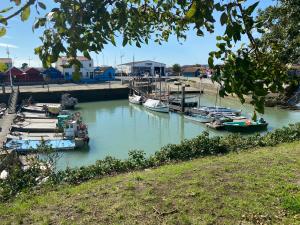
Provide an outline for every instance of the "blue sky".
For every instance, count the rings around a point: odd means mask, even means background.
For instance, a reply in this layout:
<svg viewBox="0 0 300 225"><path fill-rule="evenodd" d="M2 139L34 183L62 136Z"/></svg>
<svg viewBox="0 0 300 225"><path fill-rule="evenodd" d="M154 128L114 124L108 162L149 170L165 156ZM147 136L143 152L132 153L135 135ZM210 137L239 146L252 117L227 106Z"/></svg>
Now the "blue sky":
<svg viewBox="0 0 300 225"><path fill-rule="evenodd" d="M134 46L127 46L123 48L120 44L116 47L110 45L106 45L102 53L97 55L91 54L94 60L95 65L111 65L120 64L120 56L124 54L123 61L124 62L132 61L134 55L136 61L149 59L165 63L172 66L175 62L181 65L190 64L207 64L208 53L216 49L215 45L216 41L215 37L223 33L223 28L220 24L216 23L215 34L207 34L203 37L198 37L192 29L187 34L187 39L180 44L175 37L171 37L168 42L161 45L151 42L147 45L142 45L141 49ZM20 66L24 62L29 63L30 60L30 66L41 66L41 63L39 59L34 53L34 48L40 45L41 43L39 39L40 32L32 32L32 26L36 14L33 12L29 20L25 22L21 22L19 18L15 18L9 22L7 35L0 38L0 57L6 57L6 46L9 46L10 52L16 66ZM274 0L261 0L258 8L264 8L270 4L274 4ZM9 0L1 0L0 10L9 4ZM255 2L254 0L250 0L249 3ZM48 0L43 2L50 2ZM244 41L248 41L245 38Z"/></svg>

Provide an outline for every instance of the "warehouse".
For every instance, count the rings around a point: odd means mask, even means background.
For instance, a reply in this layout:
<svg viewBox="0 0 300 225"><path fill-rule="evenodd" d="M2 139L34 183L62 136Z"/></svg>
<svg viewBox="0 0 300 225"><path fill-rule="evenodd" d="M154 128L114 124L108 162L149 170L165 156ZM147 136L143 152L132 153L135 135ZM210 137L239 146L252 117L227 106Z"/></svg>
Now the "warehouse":
<svg viewBox="0 0 300 225"><path fill-rule="evenodd" d="M132 62L121 64L117 66L117 70L119 74L123 73L123 75L134 76L145 76L143 75L153 76L158 75L165 76L165 72L166 64L153 61L149 60L144 60L146 61L140 61Z"/></svg>

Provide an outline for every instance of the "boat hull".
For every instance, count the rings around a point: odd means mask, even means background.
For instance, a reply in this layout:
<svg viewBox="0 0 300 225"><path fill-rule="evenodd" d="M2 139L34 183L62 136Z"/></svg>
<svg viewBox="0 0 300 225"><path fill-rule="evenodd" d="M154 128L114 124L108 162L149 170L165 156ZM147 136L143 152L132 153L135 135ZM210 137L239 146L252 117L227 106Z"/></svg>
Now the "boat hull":
<svg viewBox="0 0 300 225"><path fill-rule="evenodd" d="M156 107L152 107L146 106L144 105L145 108L149 110L157 112L168 113L169 111L169 107L165 106L167 107L158 107L160 108Z"/></svg>
<svg viewBox="0 0 300 225"><path fill-rule="evenodd" d="M191 120L197 122L204 123L208 123L213 121L213 118L206 116L196 115L198 116L190 116L186 115L183 117L189 120Z"/></svg>
<svg viewBox="0 0 300 225"><path fill-rule="evenodd" d="M253 124L247 125L235 125L227 123L224 123L224 129L231 132L239 132L248 133L253 132L262 131L267 129L268 123Z"/></svg>

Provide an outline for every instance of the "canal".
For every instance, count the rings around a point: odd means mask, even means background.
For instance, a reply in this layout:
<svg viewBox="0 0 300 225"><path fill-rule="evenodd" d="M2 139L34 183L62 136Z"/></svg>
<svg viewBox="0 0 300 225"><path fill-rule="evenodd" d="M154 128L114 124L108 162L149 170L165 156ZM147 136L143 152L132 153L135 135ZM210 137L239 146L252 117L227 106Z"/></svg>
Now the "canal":
<svg viewBox="0 0 300 225"><path fill-rule="evenodd" d="M90 141L88 149L63 153L58 164L58 168L61 169L68 167L76 167L93 164L97 160L109 155L122 159L127 158L128 151L136 149L143 150L149 155L160 149L161 147L170 143L178 143L186 138L189 139L195 137L205 130L209 131L211 135L226 135L226 132L217 131L207 128L202 124L184 119L181 115L173 113L165 114L152 112L148 111L141 106L133 105L129 104L127 100L117 100L115 101L105 101L79 104L77 110L81 112L84 121L88 126ZM292 123L300 122L300 112L273 108L266 108L263 118L269 123L269 131ZM224 99L216 104L238 109L242 109L242 114L250 116L253 112L253 106L246 104L242 105L235 99ZM201 105L213 106L216 103L215 96L207 95L201 96Z"/></svg>

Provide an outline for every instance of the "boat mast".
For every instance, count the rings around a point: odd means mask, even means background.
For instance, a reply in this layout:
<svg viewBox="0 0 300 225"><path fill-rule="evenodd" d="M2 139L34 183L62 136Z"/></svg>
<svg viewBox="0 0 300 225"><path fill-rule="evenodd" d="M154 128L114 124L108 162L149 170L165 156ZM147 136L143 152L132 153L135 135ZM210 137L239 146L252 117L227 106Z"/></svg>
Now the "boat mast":
<svg viewBox="0 0 300 225"><path fill-rule="evenodd" d="M159 95L160 95L159 98L161 102L161 67L160 69L159 78L160 87L158 88L160 88Z"/></svg>

